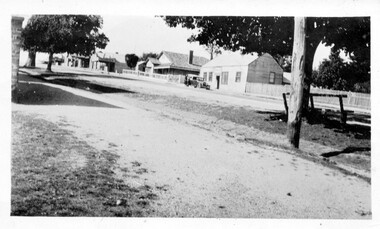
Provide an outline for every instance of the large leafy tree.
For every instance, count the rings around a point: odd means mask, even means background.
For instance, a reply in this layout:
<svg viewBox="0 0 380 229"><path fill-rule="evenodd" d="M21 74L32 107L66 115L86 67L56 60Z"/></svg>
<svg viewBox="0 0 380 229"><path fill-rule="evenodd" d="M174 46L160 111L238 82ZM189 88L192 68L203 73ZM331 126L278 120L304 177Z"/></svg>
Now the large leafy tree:
<svg viewBox="0 0 380 229"><path fill-rule="evenodd" d="M340 51L336 52L332 52L329 57L329 59L325 59L319 66L317 71L313 71L312 78L312 85L319 87L336 90L350 91L361 92L370 92L370 76L368 71L367 66L363 66L355 61L345 62L339 55Z"/></svg>
<svg viewBox="0 0 380 229"><path fill-rule="evenodd" d="M100 32L103 22L102 17L94 15L32 15L22 33L23 43L23 48L32 52L44 52L49 54L49 62L47 68L50 72L54 53L65 53L83 55L87 56L92 54L96 48L104 49L109 41L105 34Z"/></svg>
<svg viewBox="0 0 380 229"><path fill-rule="evenodd" d="M269 53L273 56L281 56L292 55L295 28L294 17L241 17L209 16L205 17L201 16L162 16L167 24L172 27L180 26L191 29L194 29L195 33L189 38L193 41L197 41L202 45L207 45L211 42L224 49L234 51L240 50L243 54L248 53L257 52L258 54ZM305 73L301 81L304 91L302 95L303 104L307 106L309 97L310 87L312 77L312 66L316 49L320 43L327 45L334 45L334 50L342 50L362 63L369 59L370 47L370 17L364 17L338 18L336 17L312 17L306 19L304 24L305 32L305 49L307 50L302 58L302 64ZM299 135L300 127L300 123L295 125L288 123L288 137L290 131ZM294 139L289 140L293 146L298 148L299 140L299 136ZM296 127L298 130L289 130Z"/></svg>
<svg viewBox="0 0 380 229"><path fill-rule="evenodd" d="M164 16L163 18L167 24L172 27L181 26L187 28L194 29L195 32L188 40L193 42L196 41L201 45L207 45L214 44L224 49L234 51L240 50L243 54L248 53L257 52L258 54L269 53L273 56L285 56L292 55L294 26L294 17L255 17L213 16ZM312 72L312 65L316 49L320 43L327 45L333 45L334 50L342 50L359 62L369 61L370 45L370 17L351 17L347 18L327 17L312 17L307 19L307 35L306 39L307 51L305 62L306 66L305 69L309 85Z"/></svg>
<svg viewBox="0 0 380 229"><path fill-rule="evenodd" d="M133 54L126 54L125 56L125 60L128 67L130 68L134 68L136 65L139 59L139 57L137 55Z"/></svg>
<svg viewBox="0 0 380 229"><path fill-rule="evenodd" d="M158 53L150 52L146 52L148 53L143 53L141 57L139 59L144 61L148 59L150 57L154 58L158 58L160 54Z"/></svg>

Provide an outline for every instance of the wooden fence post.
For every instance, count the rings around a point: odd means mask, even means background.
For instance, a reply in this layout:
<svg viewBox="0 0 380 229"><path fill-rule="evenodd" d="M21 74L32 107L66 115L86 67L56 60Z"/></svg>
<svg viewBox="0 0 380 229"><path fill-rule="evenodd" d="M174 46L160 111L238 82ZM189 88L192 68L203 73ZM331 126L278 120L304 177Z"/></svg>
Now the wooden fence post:
<svg viewBox="0 0 380 229"><path fill-rule="evenodd" d="M341 115L341 122L342 124L346 124L347 117L347 113L345 112L343 104L343 100L342 95L339 95L339 100Z"/></svg>
<svg viewBox="0 0 380 229"><path fill-rule="evenodd" d="M309 96L310 98L311 110L313 113L314 107L313 95L311 94Z"/></svg>
<svg viewBox="0 0 380 229"><path fill-rule="evenodd" d="M285 113L287 120L288 118L288 107L286 97L286 93L281 94L283 95L284 105L285 109Z"/></svg>

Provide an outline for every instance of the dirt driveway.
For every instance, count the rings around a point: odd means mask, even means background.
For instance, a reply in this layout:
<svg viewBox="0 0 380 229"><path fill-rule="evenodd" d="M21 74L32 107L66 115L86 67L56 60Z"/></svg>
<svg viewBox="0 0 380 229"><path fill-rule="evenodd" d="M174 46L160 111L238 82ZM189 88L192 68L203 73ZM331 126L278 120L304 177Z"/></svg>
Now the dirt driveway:
<svg viewBox="0 0 380 229"><path fill-rule="evenodd" d="M61 105L57 106L47 105L26 105L12 104L12 110L35 114L51 122L63 121L69 124L65 128L75 132L76 136L100 150L111 149L121 156L118 162L121 168L135 169L139 175L133 178L124 179L127 184L139 186L145 184L152 187L159 197L152 207L156 210L153 216L172 217L242 217L265 218L311 218L360 219L371 218L371 185L361 179L345 175L337 171L289 154L278 148L242 142L218 132L204 129L201 124L187 122L169 111L153 109L136 107L125 101L93 93L61 86L54 86L82 96L115 106L120 108Z"/></svg>

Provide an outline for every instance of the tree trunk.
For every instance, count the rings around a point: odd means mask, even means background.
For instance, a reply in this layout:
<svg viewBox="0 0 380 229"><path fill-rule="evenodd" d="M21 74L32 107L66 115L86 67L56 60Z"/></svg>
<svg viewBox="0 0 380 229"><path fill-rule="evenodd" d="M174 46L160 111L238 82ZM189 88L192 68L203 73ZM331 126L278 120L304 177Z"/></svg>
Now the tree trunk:
<svg viewBox="0 0 380 229"><path fill-rule="evenodd" d="M28 51L28 58L24 66L27 67L35 67L35 65L36 53L34 49L32 49Z"/></svg>
<svg viewBox="0 0 380 229"><path fill-rule="evenodd" d="M47 67L47 71L51 71L50 72L52 71L51 68L53 61L53 54L51 51L49 54L49 59Z"/></svg>
<svg viewBox="0 0 380 229"><path fill-rule="evenodd" d="M303 113L309 123L311 123L313 118L313 114L309 112L309 103L310 91L312 80L312 73L313 69L312 68L315 52L319 44L319 42L313 42L308 40L310 39L306 39L308 45L307 46L307 51L305 57L305 69L304 67L305 75L304 84L303 89L304 87L303 104Z"/></svg>
<svg viewBox="0 0 380 229"><path fill-rule="evenodd" d="M214 49L214 45L215 44L211 43L210 50L210 60L213 60Z"/></svg>
<svg viewBox="0 0 380 229"><path fill-rule="evenodd" d="M288 123L287 134L288 140L291 146L295 148L299 148L300 133L302 120L302 114L304 89L306 52L306 17L296 17L295 20L294 36L293 51L292 58L293 56L292 67L292 76L291 89L289 103Z"/></svg>

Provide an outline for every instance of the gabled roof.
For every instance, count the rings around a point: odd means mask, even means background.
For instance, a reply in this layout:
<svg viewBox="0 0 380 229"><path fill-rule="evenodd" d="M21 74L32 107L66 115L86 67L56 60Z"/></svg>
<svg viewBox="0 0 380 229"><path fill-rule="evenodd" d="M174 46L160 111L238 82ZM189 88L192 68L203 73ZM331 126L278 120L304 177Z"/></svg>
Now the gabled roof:
<svg viewBox="0 0 380 229"><path fill-rule="evenodd" d="M198 56L193 56L193 64L189 64L189 55L178 53L166 51L162 51L161 55L160 53L159 59L162 55L164 55L169 59L172 64L170 66L175 68L175 67L179 68L192 69L199 70L202 65L206 64L209 60L206 58Z"/></svg>
<svg viewBox="0 0 380 229"><path fill-rule="evenodd" d="M106 53L101 52L97 52L96 55L99 59L100 61L111 62L116 62L125 63L125 55L117 53L112 53L104 52Z"/></svg>
<svg viewBox="0 0 380 229"><path fill-rule="evenodd" d="M218 56L201 67L209 67L228 66L246 66L256 60L259 57L256 55L242 55L239 53L232 53L228 54L223 54Z"/></svg>
<svg viewBox="0 0 380 229"><path fill-rule="evenodd" d="M153 63L151 64L157 65L161 64L159 60L155 58L151 57L148 57L147 61L149 61Z"/></svg>

